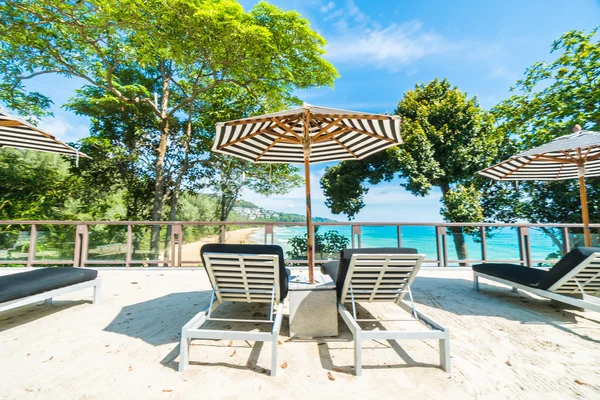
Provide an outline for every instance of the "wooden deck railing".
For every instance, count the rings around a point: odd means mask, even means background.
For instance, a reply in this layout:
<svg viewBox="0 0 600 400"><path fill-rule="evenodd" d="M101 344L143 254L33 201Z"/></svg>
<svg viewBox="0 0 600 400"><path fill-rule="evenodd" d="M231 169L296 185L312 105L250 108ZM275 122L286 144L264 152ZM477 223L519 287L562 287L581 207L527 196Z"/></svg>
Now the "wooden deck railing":
<svg viewBox="0 0 600 400"><path fill-rule="evenodd" d="M0 266L72 265L78 267L122 266L127 267L143 266L174 267L196 266L201 264L199 253L187 258L183 253L184 230L192 228L212 229L218 239L225 241L227 230L236 227L254 227L263 228L262 243L276 244L276 227L306 226L302 223L276 222L152 221L20 221L0 221ZM536 258L532 256L531 229L544 229L560 233L554 239L557 252L563 254L582 242L582 224L520 224L475 223L349 222L315 222L314 227L350 229L351 235L350 247L355 248L363 247L363 228L368 227L395 227L394 244L400 248L406 235L402 233L403 228L416 227L429 227L432 235L421 240L435 242L435 254L427 254L425 265L443 267L488 262L516 262L527 266L554 261L547 258ZM469 231L469 237L475 237L480 257L461 259L449 257L449 246L453 248L450 230L453 226ZM518 258L500 257L490 258L488 232L508 228L516 231L514 243L507 243L507 252L518 250ZM140 232L157 225L170 234L169 238L161 235L161 249L157 252L147 247L148 236ZM91 244L90 235L98 234L98 230L106 236L110 234L111 228L116 239L95 240ZM600 224L591 224L596 246L599 238ZM294 260L302 265L307 260ZM53 242L48 240L48 236L53 236ZM412 243L409 247L421 247ZM55 247L45 250L54 243ZM202 239L198 236L191 240Z"/></svg>

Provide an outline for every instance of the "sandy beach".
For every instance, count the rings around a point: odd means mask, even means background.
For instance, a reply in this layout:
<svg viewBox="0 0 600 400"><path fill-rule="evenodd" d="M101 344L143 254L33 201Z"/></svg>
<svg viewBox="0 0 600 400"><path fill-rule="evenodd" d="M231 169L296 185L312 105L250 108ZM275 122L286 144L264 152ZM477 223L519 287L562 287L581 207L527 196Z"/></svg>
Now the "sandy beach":
<svg viewBox="0 0 600 400"><path fill-rule="evenodd" d="M200 259L200 250L203 245L209 243L217 243L220 238L216 235L201 238L200 240L182 245L182 259L184 263L193 262L198 262ZM250 238L251 234L261 229L259 228L245 228L226 232L225 243L233 244L248 243L254 243Z"/></svg>
<svg viewBox="0 0 600 400"><path fill-rule="evenodd" d="M346 399L451 398L536 399L599 398L600 391L600 314L555 308L550 303L490 282L482 282L482 292L472 290L471 271L423 270L416 279L413 290L419 309L450 329L452 372L450 376L439 368L438 350L436 341L366 342L363 346L363 377L357 378L352 373L353 353L350 333L343 322L339 323L340 335L334 338L313 340L289 340L286 305L278 350L279 370L276 378L268 376L270 365L270 345L243 341L193 341L191 363L184 373L177 372L180 328L210 300L208 277L203 270L100 270L102 285L101 303L90 305L91 290L73 293L56 299L53 305L29 305L0 314L0 359L3 367L0 376L0 399L176 399L199 398L222 399ZM218 316L261 316L268 314L268 306L241 304L224 305ZM396 309L393 305L367 304L358 314L379 318L393 316ZM252 325L233 324L233 330L261 329Z"/></svg>

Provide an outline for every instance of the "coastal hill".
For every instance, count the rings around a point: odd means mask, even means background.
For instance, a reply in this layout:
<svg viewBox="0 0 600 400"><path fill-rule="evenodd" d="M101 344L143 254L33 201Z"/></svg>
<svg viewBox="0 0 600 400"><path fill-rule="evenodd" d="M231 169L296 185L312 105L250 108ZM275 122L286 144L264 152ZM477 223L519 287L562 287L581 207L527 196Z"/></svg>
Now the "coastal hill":
<svg viewBox="0 0 600 400"><path fill-rule="evenodd" d="M246 221L269 222L305 222L307 218L303 215L290 213L279 212L265 209L245 200L237 200L229 217L229 221ZM326 218L318 217L313 217L313 222L338 222L338 221Z"/></svg>

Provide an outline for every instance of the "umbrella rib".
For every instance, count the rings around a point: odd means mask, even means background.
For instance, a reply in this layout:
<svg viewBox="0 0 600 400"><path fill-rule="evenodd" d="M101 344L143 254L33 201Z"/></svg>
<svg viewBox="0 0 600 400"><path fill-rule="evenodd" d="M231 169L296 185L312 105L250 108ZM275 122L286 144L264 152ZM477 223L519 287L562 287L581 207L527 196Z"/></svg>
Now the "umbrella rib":
<svg viewBox="0 0 600 400"><path fill-rule="evenodd" d="M20 122L15 120L0 120L0 126L11 127L18 126L22 126L24 125Z"/></svg>
<svg viewBox="0 0 600 400"><path fill-rule="evenodd" d="M587 158L589 154L591 151L595 146L590 146L585 154L583 158L584 161L587 161Z"/></svg>
<svg viewBox="0 0 600 400"><path fill-rule="evenodd" d="M337 138L333 137L332 139L336 142L344 149L355 158L358 158L356 154L353 152L346 146L340 141Z"/></svg>
<svg viewBox="0 0 600 400"><path fill-rule="evenodd" d="M566 164L562 163L560 168L554 179L557 180L561 173L565 165Z"/></svg>
<svg viewBox="0 0 600 400"><path fill-rule="evenodd" d="M326 135L321 136L315 139L313 139L313 143L320 143L328 141L330 139L335 139L335 135L336 136L352 131L352 128L348 127L345 127L333 132L331 132Z"/></svg>
<svg viewBox="0 0 600 400"><path fill-rule="evenodd" d="M573 158L567 151L561 150L561 153L565 155L567 158L567 159L571 160L575 162L577 162L577 159Z"/></svg>
<svg viewBox="0 0 600 400"><path fill-rule="evenodd" d="M255 158L255 162L256 162L261 158L270 150L279 142L280 142L281 138L277 138L257 157Z"/></svg>
<svg viewBox="0 0 600 400"><path fill-rule="evenodd" d="M536 160L540 161L559 162L557 163L568 164L577 164L577 162L573 160L570 160L552 156L548 156L544 154L541 154L536 156Z"/></svg>
<svg viewBox="0 0 600 400"><path fill-rule="evenodd" d="M280 122L277 118L273 117L272 120L274 122L280 127L300 141L302 140L302 139L297 133L293 131L293 127L297 126L300 120L298 119L292 128L291 128L284 124Z"/></svg>
<svg viewBox="0 0 600 400"><path fill-rule="evenodd" d="M314 136L313 139L314 140L318 139L320 136L324 136L327 134L327 130L333 126L337 123L338 123L344 118L340 117L336 119L328 123L329 124L322 128L321 128L317 134L317 135Z"/></svg>
<svg viewBox="0 0 600 400"><path fill-rule="evenodd" d="M519 167L500 177L499 179L502 180L506 178L516 172L520 170L534 161L535 161L541 156L534 156L535 158L530 159L530 160Z"/></svg>
<svg viewBox="0 0 600 400"><path fill-rule="evenodd" d="M273 131L268 128L262 130L260 130L251 134L244 136L232 141L225 143L218 147L218 151L219 150L225 149L224 148L240 142L254 137L263 134L267 134L275 136L282 139L290 139L286 137L286 136ZM292 142L295 143L297 142Z"/></svg>
<svg viewBox="0 0 600 400"><path fill-rule="evenodd" d="M393 143L397 143L393 139L382 136L380 136L371 132L366 131L358 128L352 127L351 127L350 131L355 131L355 132L364 134L368 136ZM340 127L344 128L348 128L348 126L341 124L338 123L334 125Z"/></svg>

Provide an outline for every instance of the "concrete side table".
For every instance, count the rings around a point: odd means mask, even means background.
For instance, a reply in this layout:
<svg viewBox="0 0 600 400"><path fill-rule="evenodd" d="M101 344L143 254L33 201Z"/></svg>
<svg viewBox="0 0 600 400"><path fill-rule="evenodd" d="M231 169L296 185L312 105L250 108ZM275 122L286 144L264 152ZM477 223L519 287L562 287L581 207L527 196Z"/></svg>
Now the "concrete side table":
<svg viewBox="0 0 600 400"><path fill-rule="evenodd" d="M331 279L329 275L324 275L315 271L314 278L316 282L312 285L308 283L308 273L303 273L295 275L293 273L289 283L290 338L311 338L333 336L338 336L337 302L336 289L335 283Z"/></svg>

